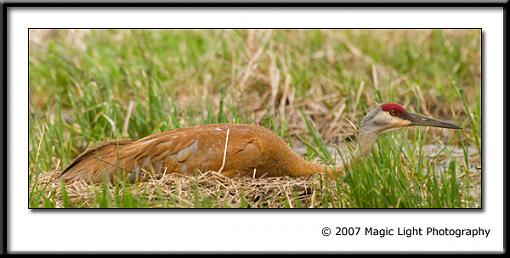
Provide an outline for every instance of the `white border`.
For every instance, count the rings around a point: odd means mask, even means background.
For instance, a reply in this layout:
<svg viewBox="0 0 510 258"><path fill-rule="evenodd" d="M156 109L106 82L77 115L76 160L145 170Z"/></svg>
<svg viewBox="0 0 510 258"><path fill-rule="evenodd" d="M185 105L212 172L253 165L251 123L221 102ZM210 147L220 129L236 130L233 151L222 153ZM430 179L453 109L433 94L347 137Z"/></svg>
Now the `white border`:
<svg viewBox="0 0 510 258"><path fill-rule="evenodd" d="M161 8L149 9L139 8L109 9L32 9L10 8L8 12L8 56L9 124L8 176L9 192L8 201L9 251L16 251L503 251L503 245L503 121L503 13L501 8L425 9L414 10L409 8L397 9L382 8L374 9L342 8L246 9L193 9ZM484 67L484 123L485 137L484 190L483 211L386 211L363 210L294 212L242 211L144 211L102 212L36 211L28 210L27 167L28 110L27 31L30 27L88 28L93 27L153 27L193 28L208 27L266 28L285 27L314 28L349 27L354 28L389 27L483 28L485 53ZM491 229L491 236L485 239L427 238L350 238L324 237L319 233L323 226L417 226L486 227Z"/></svg>

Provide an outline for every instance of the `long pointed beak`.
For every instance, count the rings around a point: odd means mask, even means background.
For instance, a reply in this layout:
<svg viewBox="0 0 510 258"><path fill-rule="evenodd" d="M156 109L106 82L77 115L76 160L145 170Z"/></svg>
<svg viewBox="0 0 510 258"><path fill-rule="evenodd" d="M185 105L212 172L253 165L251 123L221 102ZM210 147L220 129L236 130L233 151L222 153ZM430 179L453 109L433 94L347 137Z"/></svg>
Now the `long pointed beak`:
<svg viewBox="0 0 510 258"><path fill-rule="evenodd" d="M412 123L409 125L420 126L427 126L444 128L457 129L461 129L463 128L454 123L448 121L444 121L432 118L427 117L420 115L408 112L402 116L402 118L410 121Z"/></svg>

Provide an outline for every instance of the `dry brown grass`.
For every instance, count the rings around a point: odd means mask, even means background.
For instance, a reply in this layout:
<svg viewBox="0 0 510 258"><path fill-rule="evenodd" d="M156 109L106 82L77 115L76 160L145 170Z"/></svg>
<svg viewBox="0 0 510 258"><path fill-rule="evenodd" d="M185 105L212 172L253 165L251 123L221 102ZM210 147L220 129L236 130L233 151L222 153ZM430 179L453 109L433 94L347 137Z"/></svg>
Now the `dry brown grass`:
<svg viewBox="0 0 510 258"><path fill-rule="evenodd" d="M215 208L233 207L262 208L296 208L296 203L300 203L298 207L307 208L318 208L321 204L315 199L320 190L321 180L319 176L308 179L284 177L240 178L229 178L219 173L213 171L209 171L193 176L188 176L177 174L167 174L158 179L151 179L145 182L140 182L129 187L120 186L118 190L115 185L90 184L83 182L76 182L65 185L70 204L78 204L83 207L99 207L97 194L107 189L109 196L124 196L124 191L130 191L131 196L145 196L150 208L174 207L179 208L192 208L196 207L197 189L202 199L206 197L213 198L214 205L220 205ZM46 197L54 199L58 208L64 207L64 203L61 184L58 179L59 171L50 171L39 175L39 185L43 188L46 184ZM329 182L330 187L335 187L336 181ZM207 205L200 201L199 206ZM175 203L166 203L170 200ZM167 202L161 199L166 198Z"/></svg>

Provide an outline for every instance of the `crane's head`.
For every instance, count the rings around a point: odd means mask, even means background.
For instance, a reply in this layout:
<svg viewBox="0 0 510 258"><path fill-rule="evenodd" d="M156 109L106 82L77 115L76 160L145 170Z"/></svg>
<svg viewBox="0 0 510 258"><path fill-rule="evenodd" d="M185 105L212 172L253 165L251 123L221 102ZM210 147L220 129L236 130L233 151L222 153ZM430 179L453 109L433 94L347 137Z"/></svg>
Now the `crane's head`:
<svg viewBox="0 0 510 258"><path fill-rule="evenodd" d="M399 104L391 103L386 103L376 107L365 116L361 122L361 126L359 132L360 149L364 154L368 153L376 141L380 134L390 131L410 126L428 126L455 129L462 129L461 127L451 122L436 119L408 112Z"/></svg>
<svg viewBox="0 0 510 258"><path fill-rule="evenodd" d="M401 105L393 103L385 103L378 106L367 114L362 121L360 130L369 133L378 134L397 129L410 126L427 126L444 128L455 129L462 129L461 127L451 122L435 119L406 111Z"/></svg>
<svg viewBox="0 0 510 258"><path fill-rule="evenodd" d="M461 127L451 122L436 119L408 112L400 105L393 103L386 103L378 106L367 114L362 120L359 132L359 140L362 153L366 154L370 151L371 147L376 141L379 135L385 132L411 126L427 126L454 129L461 129Z"/></svg>

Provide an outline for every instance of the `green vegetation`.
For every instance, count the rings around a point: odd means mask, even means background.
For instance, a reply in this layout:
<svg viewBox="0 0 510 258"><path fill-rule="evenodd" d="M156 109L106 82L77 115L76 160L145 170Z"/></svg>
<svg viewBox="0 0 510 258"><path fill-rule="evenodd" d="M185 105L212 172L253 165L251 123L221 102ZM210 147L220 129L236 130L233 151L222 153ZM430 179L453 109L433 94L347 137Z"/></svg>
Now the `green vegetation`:
<svg viewBox="0 0 510 258"><path fill-rule="evenodd" d="M479 30L146 30L30 30L29 63L30 110L29 125L29 204L30 208L43 207L289 207L295 208L318 207L370 208L379 207L418 208L481 207L481 34ZM229 179L214 173L193 177L169 175L162 179L138 184L89 185L82 184L62 185L53 180L70 161L89 146L107 140L127 138L137 139L156 132L199 124L218 123L254 123L270 128L295 148L304 146L307 159L328 164L350 158L354 144L350 139L366 112L381 102L397 102L414 112L455 121L465 129L459 131L427 128L413 128L385 134L378 142L369 157L353 167L349 174L332 180L318 176L307 180L291 178ZM338 151L330 152L332 145Z"/></svg>

